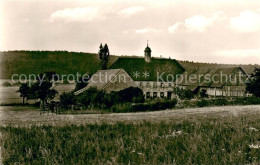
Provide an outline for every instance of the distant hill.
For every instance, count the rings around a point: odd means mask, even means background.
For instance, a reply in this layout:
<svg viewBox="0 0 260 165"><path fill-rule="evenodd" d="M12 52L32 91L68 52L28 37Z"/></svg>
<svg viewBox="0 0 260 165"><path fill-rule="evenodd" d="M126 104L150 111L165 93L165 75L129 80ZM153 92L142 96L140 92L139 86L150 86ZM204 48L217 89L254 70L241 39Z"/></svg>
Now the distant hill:
<svg viewBox="0 0 260 165"><path fill-rule="evenodd" d="M0 52L0 62L1 70L0 79L10 79L13 74L27 74L25 75L34 74L38 74L47 71L54 71L58 74L75 74L78 72L81 74L89 73L91 74L96 72L100 68L99 64L100 60L97 54L89 53L76 52L60 51L10 51L6 52ZM115 56L110 56L110 60L109 65L110 65L118 58Z"/></svg>
<svg viewBox="0 0 260 165"><path fill-rule="evenodd" d="M38 74L47 71L54 71L59 74L76 74L77 72L81 74L89 73L90 74L94 73L100 69L99 62L99 58L97 54L89 53L78 52L58 51L7 51L5 52L0 52L0 79L10 79L13 74L27 74L25 75L34 74ZM179 60L178 62L186 69L193 68L218 68L235 67L239 66L243 68L247 73L252 73L255 67L259 67L259 65L235 65L219 64L199 63ZM110 66L117 60L119 56L115 56L111 55L110 57L109 66ZM139 56L128 56L128 58L142 58Z"/></svg>

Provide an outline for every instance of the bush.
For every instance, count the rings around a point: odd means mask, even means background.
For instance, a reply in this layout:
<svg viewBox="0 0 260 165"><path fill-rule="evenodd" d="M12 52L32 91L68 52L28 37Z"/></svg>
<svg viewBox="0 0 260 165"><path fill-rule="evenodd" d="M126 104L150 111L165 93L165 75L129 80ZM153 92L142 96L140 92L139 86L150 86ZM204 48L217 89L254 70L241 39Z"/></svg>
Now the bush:
<svg viewBox="0 0 260 165"><path fill-rule="evenodd" d="M118 92L119 100L119 102L123 103L126 102L131 102L140 103L144 102L144 97L143 92L140 88L134 87L131 87L124 89Z"/></svg>
<svg viewBox="0 0 260 165"><path fill-rule="evenodd" d="M260 104L260 98L252 96L253 97L246 97L240 98L236 98L233 100L233 104L238 105L247 105L254 104L252 105L259 104Z"/></svg>
<svg viewBox="0 0 260 165"><path fill-rule="evenodd" d="M62 107L66 109L68 109L70 105L74 105L76 103L76 99L73 93L71 92L67 93L63 93L60 97L60 102Z"/></svg>
<svg viewBox="0 0 260 165"><path fill-rule="evenodd" d="M228 100L225 98L219 98L215 100L214 99L212 104L215 105L221 106L228 105Z"/></svg>
<svg viewBox="0 0 260 165"><path fill-rule="evenodd" d="M117 104L112 106L111 108L112 112L120 113L131 112L131 107L132 107L130 103L126 103L122 104Z"/></svg>
<svg viewBox="0 0 260 165"><path fill-rule="evenodd" d="M199 101L198 100L197 105L199 107L205 107L210 105L210 102L207 100L203 99Z"/></svg>
<svg viewBox="0 0 260 165"><path fill-rule="evenodd" d="M131 103L140 103L144 102L144 96L142 90L138 88L132 87L130 87L123 90L117 92L113 91L110 93L106 93L106 92L102 90L98 90L97 88L90 88L81 94L76 97L78 102L86 106L92 105L92 106L100 108L110 108L115 105L115 107L112 109L117 109L116 106L118 104L122 104L130 102Z"/></svg>
<svg viewBox="0 0 260 165"><path fill-rule="evenodd" d="M181 99L191 99L195 96L194 95L192 91L188 89L177 88L176 87L175 92L179 97Z"/></svg>
<svg viewBox="0 0 260 165"><path fill-rule="evenodd" d="M13 85L9 82L4 82L2 85L5 87L11 87Z"/></svg>

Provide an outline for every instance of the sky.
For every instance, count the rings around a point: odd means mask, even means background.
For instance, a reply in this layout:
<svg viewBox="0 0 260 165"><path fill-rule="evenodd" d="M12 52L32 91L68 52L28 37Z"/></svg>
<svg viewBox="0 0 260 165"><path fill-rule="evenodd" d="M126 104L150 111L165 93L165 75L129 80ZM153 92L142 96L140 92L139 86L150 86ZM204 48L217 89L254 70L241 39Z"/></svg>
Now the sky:
<svg viewBox="0 0 260 165"><path fill-rule="evenodd" d="M42 0L0 0L0 51L15 50L61 50L83 52L97 53L99 48L100 43L107 43L111 54L116 55L132 55L143 56L148 39L149 46L152 50L152 56L199 62L238 64L260 64L260 0L120 0L48 0L50 1Z"/></svg>

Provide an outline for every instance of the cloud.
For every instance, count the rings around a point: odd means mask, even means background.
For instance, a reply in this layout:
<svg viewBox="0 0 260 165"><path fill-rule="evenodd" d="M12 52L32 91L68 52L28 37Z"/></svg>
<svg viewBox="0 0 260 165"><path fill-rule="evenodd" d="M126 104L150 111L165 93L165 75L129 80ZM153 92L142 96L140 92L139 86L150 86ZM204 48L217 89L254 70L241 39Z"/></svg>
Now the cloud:
<svg viewBox="0 0 260 165"><path fill-rule="evenodd" d="M118 14L122 15L127 17L143 11L147 9L141 6L134 6L132 7L126 8L119 11Z"/></svg>
<svg viewBox="0 0 260 165"><path fill-rule="evenodd" d="M134 31L137 33L146 33L155 32L159 32L159 30L152 28L146 27L148 28L138 29Z"/></svg>
<svg viewBox="0 0 260 165"><path fill-rule="evenodd" d="M181 28L179 27L184 27L184 23L179 22L175 24L169 27L168 26L168 30L170 33L174 33L176 32Z"/></svg>
<svg viewBox="0 0 260 165"><path fill-rule="evenodd" d="M178 22L173 25L169 27L168 26L168 31L171 33L177 32L179 30L185 30L198 32L202 32L206 30L209 26L213 25L214 22L224 20L226 17L224 13L222 12L218 12L216 13L210 17L207 17L203 15L198 15L188 18L185 19L184 22Z"/></svg>
<svg viewBox="0 0 260 165"><path fill-rule="evenodd" d="M206 28L211 25L213 21L212 20L212 19L206 17L201 15L197 16L196 16L186 19L184 25L185 23L185 27L191 31L195 31L200 32L205 31Z"/></svg>
<svg viewBox="0 0 260 165"><path fill-rule="evenodd" d="M238 32L252 32L259 31L260 29L260 10L256 11L248 10L250 11L245 11L241 12L239 16L231 18L230 20L230 24L231 28L237 31Z"/></svg>
<svg viewBox="0 0 260 165"><path fill-rule="evenodd" d="M161 32L162 30L161 29L157 29L149 27L145 27L147 28L138 29L126 30L121 33L126 34L132 33L133 35L133 33L140 34L148 33Z"/></svg>
<svg viewBox="0 0 260 165"><path fill-rule="evenodd" d="M77 8L68 8L56 11L57 12L52 13L49 20L50 20L50 22L60 21L71 22L87 22L92 21L95 19L100 18L103 16L99 13L98 8L94 7L79 7Z"/></svg>

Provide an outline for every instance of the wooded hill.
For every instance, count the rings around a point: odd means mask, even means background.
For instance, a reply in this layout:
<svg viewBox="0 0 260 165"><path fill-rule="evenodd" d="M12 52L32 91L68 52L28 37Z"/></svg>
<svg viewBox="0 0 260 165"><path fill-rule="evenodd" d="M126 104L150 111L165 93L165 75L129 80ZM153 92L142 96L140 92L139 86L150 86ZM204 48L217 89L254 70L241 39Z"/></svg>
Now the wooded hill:
<svg viewBox="0 0 260 165"><path fill-rule="evenodd" d="M0 52L0 62L1 70L0 79L10 79L13 74L27 74L25 75L33 74L37 74L48 71L54 71L58 74L74 74L74 76L77 72L81 74L85 74L86 73L91 74L95 73L99 68L100 70L99 64L100 60L97 54L89 53L78 52L58 51L10 51L6 52ZM110 60L109 65L116 60L116 56L110 56Z"/></svg>
<svg viewBox="0 0 260 165"><path fill-rule="evenodd" d="M54 71L58 74L74 74L78 73L83 74L87 73L92 74L96 72L100 67L100 61L98 55L93 53L74 52L62 51L7 51L3 52L0 52L0 79L10 79L13 74L27 74L25 75L33 74L37 74L48 71ZM248 73L252 73L255 67L259 67L259 65L235 65L219 64L199 63L186 61L182 61L178 60L178 61L185 69L194 68L219 68L234 67L239 66ZM117 60L119 56L110 55L109 66L110 66ZM132 58L136 58L138 56L131 56Z"/></svg>

